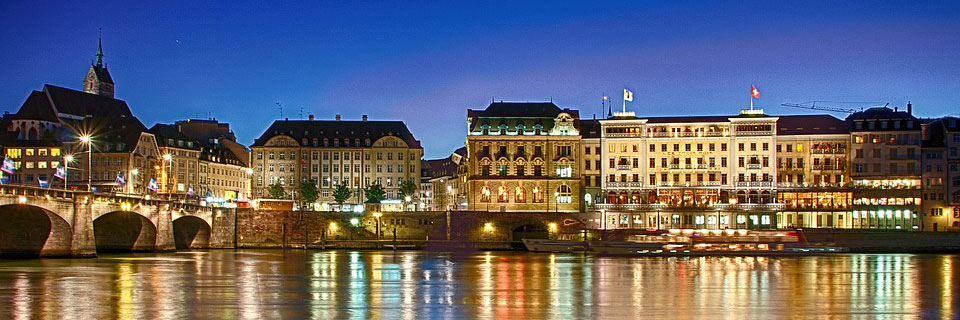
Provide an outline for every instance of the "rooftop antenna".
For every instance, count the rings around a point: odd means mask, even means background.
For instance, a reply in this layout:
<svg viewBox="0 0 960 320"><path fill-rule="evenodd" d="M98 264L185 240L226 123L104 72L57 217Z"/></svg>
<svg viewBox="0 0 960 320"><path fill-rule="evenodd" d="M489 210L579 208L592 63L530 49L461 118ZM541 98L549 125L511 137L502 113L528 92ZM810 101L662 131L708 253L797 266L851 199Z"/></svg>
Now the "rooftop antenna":
<svg viewBox="0 0 960 320"><path fill-rule="evenodd" d="M280 115L280 119L283 119L282 108L282 103L278 101L278 102L275 103L278 107Z"/></svg>
<svg viewBox="0 0 960 320"><path fill-rule="evenodd" d="M601 104L601 108L600 113L602 117L603 113L603 112L605 108L608 97L603 93Z"/></svg>

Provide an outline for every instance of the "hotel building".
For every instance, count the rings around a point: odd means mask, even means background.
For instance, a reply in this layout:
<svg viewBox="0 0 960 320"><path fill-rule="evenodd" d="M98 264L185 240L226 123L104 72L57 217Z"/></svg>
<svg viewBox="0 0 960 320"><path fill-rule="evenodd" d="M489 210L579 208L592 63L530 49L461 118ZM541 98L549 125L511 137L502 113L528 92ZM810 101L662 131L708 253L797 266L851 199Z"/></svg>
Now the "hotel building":
<svg viewBox="0 0 960 320"><path fill-rule="evenodd" d="M582 200L580 157L580 128L578 111L560 108L551 102L524 103L494 102L483 110L467 110L467 148L468 170L466 182L468 190L468 210L498 211L580 212Z"/></svg>

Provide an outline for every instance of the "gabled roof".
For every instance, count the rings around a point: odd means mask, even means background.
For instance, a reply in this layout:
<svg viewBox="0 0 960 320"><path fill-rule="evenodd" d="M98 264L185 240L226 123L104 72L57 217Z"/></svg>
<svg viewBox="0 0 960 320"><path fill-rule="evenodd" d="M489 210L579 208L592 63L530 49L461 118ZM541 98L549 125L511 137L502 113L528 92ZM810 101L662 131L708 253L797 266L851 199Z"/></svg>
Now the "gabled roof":
<svg viewBox="0 0 960 320"><path fill-rule="evenodd" d="M89 115L96 117L134 117L125 101L116 99L109 97L60 87L47 84L43 87L52 102L57 112L81 117Z"/></svg>
<svg viewBox="0 0 960 320"><path fill-rule="evenodd" d="M316 120L277 120L258 138L254 142L252 146L263 146L269 139L279 135L286 135L293 138L300 144L305 137L312 145L312 139L316 138L321 141L320 146L322 146L322 141L325 137L330 140L337 139L350 139L352 146L355 139L363 141L369 138L372 142L387 136L395 136L400 138L411 148L421 148L420 142L416 140L405 124L401 121L338 121ZM332 141L329 146L333 145Z"/></svg>
<svg viewBox="0 0 960 320"><path fill-rule="evenodd" d="M11 115L11 119L34 120L53 122L60 122L45 92L37 91L32 91L17 113Z"/></svg>
<svg viewBox="0 0 960 320"><path fill-rule="evenodd" d="M825 134L849 134L849 130L845 122L830 115L788 115L779 117L777 124L777 135L802 135Z"/></svg>

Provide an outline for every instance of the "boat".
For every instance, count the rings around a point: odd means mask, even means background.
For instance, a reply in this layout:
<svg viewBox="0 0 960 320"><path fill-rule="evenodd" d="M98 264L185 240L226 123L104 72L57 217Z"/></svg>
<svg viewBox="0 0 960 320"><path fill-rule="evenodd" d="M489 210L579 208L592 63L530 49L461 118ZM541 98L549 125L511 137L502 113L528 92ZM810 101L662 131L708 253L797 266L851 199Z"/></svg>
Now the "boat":
<svg viewBox="0 0 960 320"><path fill-rule="evenodd" d="M652 256L796 256L829 254L849 252L848 248L829 243L810 243L805 240L800 230L778 231L728 230L678 229L670 229L657 234L644 233L628 236L625 241L593 240L588 241L533 239L522 239L529 251L552 252L588 252L606 255Z"/></svg>
<svg viewBox="0 0 960 320"><path fill-rule="evenodd" d="M569 240L532 239L524 238L522 240L528 251L535 252L584 252L588 251L587 243L583 241Z"/></svg>

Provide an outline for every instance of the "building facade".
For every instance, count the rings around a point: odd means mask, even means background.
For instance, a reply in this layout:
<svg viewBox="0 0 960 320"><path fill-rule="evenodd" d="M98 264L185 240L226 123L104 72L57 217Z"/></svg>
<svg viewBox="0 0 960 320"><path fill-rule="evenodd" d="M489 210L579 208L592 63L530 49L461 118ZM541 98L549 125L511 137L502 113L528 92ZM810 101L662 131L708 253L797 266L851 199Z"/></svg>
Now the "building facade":
<svg viewBox="0 0 960 320"><path fill-rule="evenodd" d="M581 185L579 115L576 110L562 109L551 102L539 103L527 103L495 102L483 110L467 110L468 131L466 143L468 164L466 182L468 190L468 209L480 211L504 211L577 212L581 210L582 189Z"/></svg>
<svg viewBox="0 0 960 320"><path fill-rule="evenodd" d="M312 115L309 120L287 120L275 121L251 146L253 173L253 196L259 198L268 196L267 188L272 184L280 184L288 195L295 198L298 185L302 183L316 183L320 191L320 197L316 205L319 210L330 210L335 203L332 192L338 185L344 185L354 193L345 204L362 204L365 200L362 190L368 185L379 184L385 188L387 201L400 201L399 187L405 181L415 181L419 190L421 158L424 150L402 121L368 121L366 115L360 121L342 121L339 115L332 121L314 120Z"/></svg>

